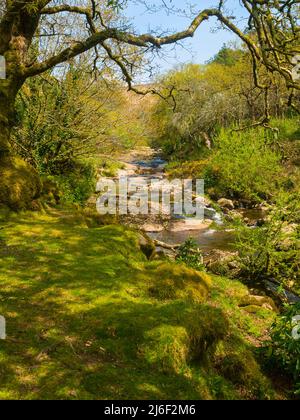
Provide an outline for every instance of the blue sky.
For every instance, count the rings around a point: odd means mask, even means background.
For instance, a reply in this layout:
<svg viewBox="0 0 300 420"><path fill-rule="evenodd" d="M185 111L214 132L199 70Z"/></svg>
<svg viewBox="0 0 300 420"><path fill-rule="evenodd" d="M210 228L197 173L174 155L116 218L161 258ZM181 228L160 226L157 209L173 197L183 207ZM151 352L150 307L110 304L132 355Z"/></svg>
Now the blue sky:
<svg viewBox="0 0 300 420"><path fill-rule="evenodd" d="M167 47L162 50L161 56L155 60L161 72L165 72L175 66L183 63L192 62L203 64L216 54L224 44L233 41L237 41L237 38L231 32L224 30L216 30L217 22L214 18L205 23L198 29L194 38L184 42L184 48L178 46L175 50ZM141 5L129 0L126 14L133 24L137 32L141 33L156 29L176 31L186 28L191 20L183 16L169 15L164 11L160 11L156 13L150 13L145 11L145 7ZM237 21L241 27L245 27L247 22L247 16L244 9L240 5L239 0L227 0L226 4L229 14L237 17ZM199 10L217 5L219 1L213 0L194 0L192 4L199 4ZM183 8L188 2L184 0L165 0L167 4L171 3L178 7ZM161 0L149 0L147 4L161 4Z"/></svg>

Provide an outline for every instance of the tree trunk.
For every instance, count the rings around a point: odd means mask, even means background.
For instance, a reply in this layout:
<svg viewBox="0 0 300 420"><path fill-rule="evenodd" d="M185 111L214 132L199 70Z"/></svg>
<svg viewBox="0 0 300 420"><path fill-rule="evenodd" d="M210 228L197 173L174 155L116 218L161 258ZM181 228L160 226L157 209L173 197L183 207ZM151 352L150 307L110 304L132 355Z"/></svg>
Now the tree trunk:
<svg viewBox="0 0 300 420"><path fill-rule="evenodd" d="M21 80L15 80L11 81L7 80L0 80L0 206L4 205L14 210L18 210L29 209L33 207L33 200L39 197L41 187L39 177L35 170L22 159L14 155L10 143L11 132L14 122L14 107L17 94L22 85Z"/></svg>
<svg viewBox="0 0 300 420"><path fill-rule="evenodd" d="M0 80L0 159L9 155L10 153L10 138L11 130L13 125L13 121L14 105L17 93L14 88L10 87L8 80Z"/></svg>

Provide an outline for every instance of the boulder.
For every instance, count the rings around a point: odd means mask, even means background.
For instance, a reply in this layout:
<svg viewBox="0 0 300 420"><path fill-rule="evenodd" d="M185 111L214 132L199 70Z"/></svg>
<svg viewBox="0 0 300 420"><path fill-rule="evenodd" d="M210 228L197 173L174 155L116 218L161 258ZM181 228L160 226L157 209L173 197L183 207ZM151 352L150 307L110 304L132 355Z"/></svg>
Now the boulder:
<svg viewBox="0 0 300 420"><path fill-rule="evenodd" d="M217 202L220 207L223 208L230 209L228 210L233 210L235 207L233 201L225 198L222 198Z"/></svg>
<svg viewBox="0 0 300 420"><path fill-rule="evenodd" d="M163 301L181 299L190 301L197 304L202 303L207 299L212 282L212 278L207 273L198 271L188 267L183 264L175 264L172 262L158 262L154 261L152 266L149 266L149 272L153 279L153 283L149 289L149 294L159 300Z"/></svg>
<svg viewBox="0 0 300 420"><path fill-rule="evenodd" d="M149 259L153 258L156 249L155 245L151 240L151 239L141 234L139 236L139 246L141 250L148 259Z"/></svg>
<svg viewBox="0 0 300 420"><path fill-rule="evenodd" d="M233 270L239 270L239 264L237 260L238 252L215 250L209 254L205 259L205 264L207 269L211 272L218 275L225 275L230 276L230 272Z"/></svg>
<svg viewBox="0 0 300 420"><path fill-rule="evenodd" d="M41 191L41 184L39 176L35 169L19 157L7 157L0 160L0 205L6 206L15 211L32 209L34 201L40 197Z"/></svg>
<svg viewBox="0 0 300 420"><path fill-rule="evenodd" d="M244 297L243 297L240 302L239 307L242 307L249 312L251 309L251 311L259 307L266 309L276 311L277 313L277 308L275 302L270 297L264 296L249 295Z"/></svg>
<svg viewBox="0 0 300 420"><path fill-rule="evenodd" d="M158 233L163 231L164 230L164 226L161 224L151 223L147 223L142 226L142 230L145 232L154 233Z"/></svg>
<svg viewBox="0 0 300 420"><path fill-rule="evenodd" d="M270 306L266 304L265 304L261 306L251 305L250 305L243 307L243 310L250 314L257 314L261 309L265 309L271 311L273 311L273 308Z"/></svg>
<svg viewBox="0 0 300 420"><path fill-rule="evenodd" d="M224 209L224 213L226 213L226 220L230 221L231 222L240 220L241 222L243 219L243 215L239 212L234 210Z"/></svg>

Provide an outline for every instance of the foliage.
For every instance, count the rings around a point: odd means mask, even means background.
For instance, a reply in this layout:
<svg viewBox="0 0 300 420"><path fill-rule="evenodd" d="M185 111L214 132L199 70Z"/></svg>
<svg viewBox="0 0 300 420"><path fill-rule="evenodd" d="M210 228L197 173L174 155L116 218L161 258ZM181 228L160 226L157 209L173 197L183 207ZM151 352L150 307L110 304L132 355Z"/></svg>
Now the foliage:
<svg viewBox="0 0 300 420"><path fill-rule="evenodd" d="M187 266L195 269L200 271L204 269L203 257L202 256L198 246L196 242L193 238L189 238L182 244L178 250L176 259L178 262L182 262L186 264Z"/></svg>
<svg viewBox="0 0 300 420"><path fill-rule="evenodd" d="M210 63L221 64L219 65L229 66L233 66L241 59L243 55L243 50L231 48L225 44L223 46L217 54L210 61Z"/></svg>
<svg viewBox="0 0 300 420"><path fill-rule="evenodd" d="M222 197L239 198L245 199L254 202L259 202L273 196L277 193L278 188L283 181L280 155L273 146L272 139L263 129L255 129L243 132L237 132L227 129L222 129L215 141L215 148L211 151L209 156L205 160L186 162L184 163L180 162L169 166L169 175L172 177L190 177L204 179L206 192L212 197L217 199Z"/></svg>
<svg viewBox="0 0 300 420"><path fill-rule="evenodd" d="M127 4L127 0L107 0L107 5L108 7L112 7L113 9L122 10L126 5Z"/></svg>
<svg viewBox="0 0 300 420"><path fill-rule="evenodd" d="M207 150L213 147L215 139L219 132L221 127L225 128L233 125L244 126L250 125L262 118L262 111L265 105L265 98L261 89L257 88L253 80L251 61L249 54L241 49L232 49L224 47L212 61L205 66L190 64L172 71L160 82L166 91L165 96L171 96L168 100L158 102L154 116L154 121L158 120L160 129L157 140L158 144L163 146L165 153L176 159L196 158L207 154ZM274 75L273 85L268 94L268 108L269 116L281 117L286 113L286 108L283 104L283 100L286 96L286 89Z"/></svg>
<svg viewBox="0 0 300 420"><path fill-rule="evenodd" d="M268 139L263 129L243 132L234 132L227 130L222 130L215 143L216 150L205 170L204 177L207 189L214 188L218 196L225 196L249 199L255 201L272 197L277 190L282 172L280 165L280 156L276 151L272 150L272 146L268 145Z"/></svg>
<svg viewBox="0 0 300 420"><path fill-rule="evenodd" d="M19 96L17 104L19 125L15 128L13 139L17 152L38 169L42 173L48 173L54 175L63 173L69 170L75 160L97 153L113 149L116 145L115 133L113 129L114 122L117 118L117 108L121 106L121 94L116 85L116 92L114 93L103 83L93 81L80 67L71 67L64 79L57 79L50 75L32 80L26 84ZM122 140L120 137L118 147L122 148Z"/></svg>
<svg viewBox="0 0 300 420"><path fill-rule="evenodd" d="M300 395L300 340L295 338L293 334L293 330L298 334L297 327L299 331L299 321L294 322L295 317L299 317L300 313L300 304L292 306L287 305L283 313L279 316L277 318L271 330L271 341L269 344L270 355L271 359L276 366L280 366L283 370L289 373L293 378L295 382L295 390L298 395Z"/></svg>
<svg viewBox="0 0 300 420"><path fill-rule="evenodd" d="M107 158L101 158L97 159L96 158L97 164L98 168L99 166L100 175L104 177L113 177L117 176L118 170L123 169L124 169L124 164L118 161Z"/></svg>
<svg viewBox="0 0 300 420"><path fill-rule="evenodd" d="M275 207L271 211L265 223L262 227L254 229L241 226L239 229L239 239L236 245L239 252L239 256L243 275L249 279L255 280L260 280L269 278L278 281L283 285L292 288L298 292L300 289L300 279L299 275L300 271L299 263L300 259L299 237L299 198L297 194L283 194L278 197Z"/></svg>
<svg viewBox="0 0 300 420"><path fill-rule="evenodd" d="M295 171L296 167L300 167L300 121L299 117L291 117L293 118L276 119L272 121L272 126L278 128L278 136L277 145L283 157L285 166L292 175ZM297 180L293 182L297 183Z"/></svg>
<svg viewBox="0 0 300 420"><path fill-rule="evenodd" d="M30 80L23 88L18 97L17 104L17 115L18 123L13 133L12 139L15 151L34 167L45 178L51 179L57 183L64 202L76 202L82 204L94 190L96 179L96 168L104 176L115 175L120 166L113 162L114 155L134 146L147 143L149 132L144 111L151 106L147 100L137 103L135 98L125 92L124 88L115 80L94 80L86 70L83 64L79 65L73 64L69 69L65 76L57 78L50 74Z"/></svg>
<svg viewBox="0 0 300 420"><path fill-rule="evenodd" d="M87 161L85 162L77 162L73 166L69 171L61 175L48 175L46 178L47 181L51 181L57 184L57 186L59 193L59 202L69 204L76 204L84 205L85 203L95 191L96 179L96 169L93 163Z"/></svg>

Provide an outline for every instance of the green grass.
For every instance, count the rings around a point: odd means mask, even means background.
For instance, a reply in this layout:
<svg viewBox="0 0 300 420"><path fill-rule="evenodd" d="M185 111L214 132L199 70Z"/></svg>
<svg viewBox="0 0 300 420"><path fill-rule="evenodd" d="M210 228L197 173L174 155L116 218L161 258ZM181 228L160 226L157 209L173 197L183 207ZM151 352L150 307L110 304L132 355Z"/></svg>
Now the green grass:
<svg viewBox="0 0 300 420"><path fill-rule="evenodd" d="M89 229L82 217L58 210L43 214L2 214L0 236L0 312L7 320L7 341L0 341L0 399L198 399L271 398L277 394L253 357L256 348L260 346L275 315L267 311L257 314L249 314L238 307L239 300L247 293L247 288L237 281L214 277L209 297L200 277L195 272L184 267L158 262L149 262L139 248L137 233L117 225ZM231 354L251 355L251 364L256 366L251 378L235 381L221 369L223 357L234 358L234 367L240 363ZM166 296L152 292L159 289L162 278L168 287L175 275L174 288ZM207 300L199 304L199 293ZM198 282L200 288L193 298ZM177 287L187 289L177 293Z"/></svg>

